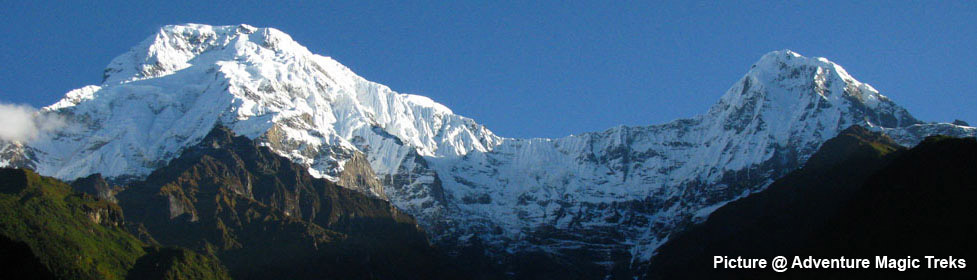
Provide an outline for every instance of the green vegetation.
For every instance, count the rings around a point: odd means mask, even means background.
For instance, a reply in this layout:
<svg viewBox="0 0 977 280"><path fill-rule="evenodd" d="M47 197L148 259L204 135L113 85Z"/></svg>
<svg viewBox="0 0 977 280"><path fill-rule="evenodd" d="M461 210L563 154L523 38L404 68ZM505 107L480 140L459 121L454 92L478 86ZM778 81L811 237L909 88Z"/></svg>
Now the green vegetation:
<svg viewBox="0 0 977 280"><path fill-rule="evenodd" d="M3 169L2 176L6 185L27 182L20 191L15 193L0 193L0 233L13 239L27 243L38 257L55 275L73 278L108 279L121 279L139 256L145 254L142 248L143 244L119 227L101 226L94 221L93 216L119 211L118 206L98 201L86 195L73 194L69 186L55 179L40 176L30 171ZM13 186L4 189L14 190Z"/></svg>
<svg viewBox="0 0 977 280"><path fill-rule="evenodd" d="M41 176L29 170L21 169L0 169L0 235L16 244L22 243L27 245L35 258L55 277L66 279L124 279L131 268L139 262L146 262L147 251L158 252L162 249L144 248L145 244L123 229L122 209L114 203L99 200L90 195L73 192L70 186L56 179ZM171 263L163 265L163 275L174 275L168 279L191 278L195 275L227 276L216 260L202 261L209 258L188 251L183 258L165 258Z"/></svg>
<svg viewBox="0 0 977 280"><path fill-rule="evenodd" d="M227 272L223 269L212 269L221 267L221 265L216 259L203 256L185 248L173 247L151 247L146 249L148 253L138 260L135 265L129 273L128 279L138 279L142 280L155 279L229 279Z"/></svg>

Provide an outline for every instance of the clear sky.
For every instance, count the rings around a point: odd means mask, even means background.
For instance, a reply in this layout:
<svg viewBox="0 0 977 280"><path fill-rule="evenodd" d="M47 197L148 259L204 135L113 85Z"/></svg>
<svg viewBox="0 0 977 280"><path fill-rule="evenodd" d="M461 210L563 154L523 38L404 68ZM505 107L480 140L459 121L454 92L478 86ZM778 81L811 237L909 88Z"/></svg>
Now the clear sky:
<svg viewBox="0 0 977 280"><path fill-rule="evenodd" d="M109 61L166 25L187 22L223 25L244 23L281 29L315 53L331 56L369 80L385 84L398 91L426 95L461 114L475 119L500 135L511 137L556 137L606 129L616 125L650 125L704 113L764 52L788 48L807 56L824 56L844 66L854 77L873 86L924 121L949 122L956 118L977 124L977 1L812 1L808 3L748 1L638 1L625 4L608 1L580 1L533 3L529 1L442 1L452 3L361 1L321 4L326 1L211 2L207 3L152 1L69 1L73 3L0 0L0 102L27 104L39 107L51 104L69 90L101 82L102 71Z"/></svg>

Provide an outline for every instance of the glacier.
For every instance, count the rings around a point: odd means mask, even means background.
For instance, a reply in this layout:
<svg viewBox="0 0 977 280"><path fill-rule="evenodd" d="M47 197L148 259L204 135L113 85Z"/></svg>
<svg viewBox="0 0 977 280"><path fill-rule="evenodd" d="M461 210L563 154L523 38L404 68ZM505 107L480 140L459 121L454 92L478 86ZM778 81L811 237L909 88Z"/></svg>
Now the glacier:
<svg viewBox="0 0 977 280"><path fill-rule="evenodd" d="M359 190L391 201L397 207L415 216L437 243L463 248L478 239L492 255L501 256L531 251L606 268L633 267L648 259L669 236L700 220L725 203L763 189L770 182L799 167L824 142L852 124L887 133L902 145L913 146L928 135L975 136L975 127L920 121L869 85L856 80L840 66L824 58L808 58L787 49L764 54L705 114L657 125L616 128L560 138L515 139L498 136L485 127L428 98L394 91L386 86L366 80L332 58L314 54L279 30L246 25L218 26L188 24L167 26L110 62L101 83L70 91L58 102L42 109L42 114L56 114L72 125L26 143L0 142L0 165L33 167L40 174L69 180L97 173L120 182L143 177L204 137L218 123L304 166L316 177L337 181L364 157L380 185Z"/></svg>

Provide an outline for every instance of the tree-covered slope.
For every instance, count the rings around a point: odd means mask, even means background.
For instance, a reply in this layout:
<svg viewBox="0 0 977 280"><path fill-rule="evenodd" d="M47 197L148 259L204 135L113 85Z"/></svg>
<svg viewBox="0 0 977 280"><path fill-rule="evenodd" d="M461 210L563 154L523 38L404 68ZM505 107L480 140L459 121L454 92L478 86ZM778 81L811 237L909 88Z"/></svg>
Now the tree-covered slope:
<svg viewBox="0 0 977 280"><path fill-rule="evenodd" d="M197 275L208 275L215 279L226 278L226 273L215 259L188 251L189 258L171 261L171 266L154 261L159 250L180 250L148 247L124 229L123 215L120 207L113 203L99 200L89 195L73 192L70 186L54 178L44 177L25 169L5 169L0 169L0 238L4 257L26 264L22 269L5 270L5 276L19 276L29 278L87 279L124 279L138 262L158 268L151 273L144 274L145 278L176 279L190 279Z"/></svg>

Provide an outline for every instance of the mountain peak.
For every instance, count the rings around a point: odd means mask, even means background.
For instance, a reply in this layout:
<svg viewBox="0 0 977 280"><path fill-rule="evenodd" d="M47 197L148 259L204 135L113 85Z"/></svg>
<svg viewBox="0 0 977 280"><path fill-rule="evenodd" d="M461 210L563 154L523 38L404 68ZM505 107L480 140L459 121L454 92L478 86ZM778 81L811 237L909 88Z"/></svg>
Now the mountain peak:
<svg viewBox="0 0 977 280"><path fill-rule="evenodd" d="M450 109L426 97L399 93L383 85L366 80L332 58L314 54L277 29L239 25L217 26L196 24L166 26L111 62L106 70L103 83L70 92L62 100L45 109L57 113L70 113L81 129L71 133L86 144L77 144L65 137L43 139L37 146L49 147L62 146L72 147L47 158L60 173L47 173L71 179L98 172L109 178L127 174L146 175L177 155L180 150L203 139L216 123L222 124L237 134L261 141L280 154L308 167L314 176L335 179L354 154L373 149L385 149L394 159L372 160L372 168L388 173L400 168L399 161L413 150L424 156L449 156L462 155L474 150L486 151L503 140L472 120L452 113ZM110 157L92 156L104 152L113 153ZM105 160L110 158L127 158L121 161Z"/></svg>
<svg viewBox="0 0 977 280"><path fill-rule="evenodd" d="M791 50L778 50L763 55L740 80L730 88L710 113L724 120L723 126L740 131L754 121L758 125L775 126L780 125L783 130L809 120L814 120L816 125L822 127L832 127L839 131L851 125L861 122L870 127L901 127L920 123L903 108L897 105L870 85L860 82L851 76L843 67L823 57L805 57ZM851 123L839 123L839 119L856 121ZM826 141L831 133L826 133L820 137ZM823 115L824 118L818 118L814 114Z"/></svg>
<svg viewBox="0 0 977 280"><path fill-rule="evenodd" d="M831 71L836 76L845 81L855 81L855 79L841 66L823 57L806 57L792 50L784 49L785 50L772 51L765 54L751 67L750 73L778 73L787 70L793 71L795 69L800 68L811 67L820 68Z"/></svg>
<svg viewBox="0 0 977 280"><path fill-rule="evenodd" d="M218 26L191 23L179 25L168 25L161 27L159 31L125 53L112 60L104 71L103 85L123 83L168 75L192 65L192 61L202 54L215 50L223 52L223 56L236 57L247 57L248 52L258 52L263 49L275 52L285 52L297 55L311 54L308 50L297 43L288 34L273 28L257 28L246 24Z"/></svg>
<svg viewBox="0 0 977 280"><path fill-rule="evenodd" d="M805 58L800 54L788 49L779 50L771 51L763 55L759 61L755 64L759 64L762 62L767 61L790 60L794 58Z"/></svg>

